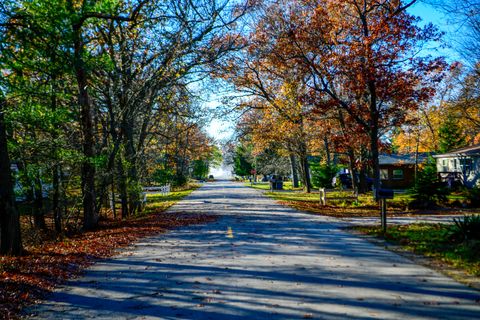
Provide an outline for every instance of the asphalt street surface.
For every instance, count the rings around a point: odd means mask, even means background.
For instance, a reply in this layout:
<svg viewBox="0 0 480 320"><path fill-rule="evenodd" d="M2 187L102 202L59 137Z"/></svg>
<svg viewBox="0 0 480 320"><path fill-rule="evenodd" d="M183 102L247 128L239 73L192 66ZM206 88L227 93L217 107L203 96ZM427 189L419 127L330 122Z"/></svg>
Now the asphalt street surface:
<svg viewBox="0 0 480 320"><path fill-rule="evenodd" d="M341 229L345 223L332 218L311 215L281 206L257 191L232 182L221 181L207 184L168 210L173 215L179 212L209 213L220 217L215 223L186 227L153 237L147 238L122 251L116 257L96 263L80 278L72 280L60 288L43 303L26 311L37 319L82 319L86 318L107 319L480 319L480 293L434 271L416 264L405 258Z"/></svg>

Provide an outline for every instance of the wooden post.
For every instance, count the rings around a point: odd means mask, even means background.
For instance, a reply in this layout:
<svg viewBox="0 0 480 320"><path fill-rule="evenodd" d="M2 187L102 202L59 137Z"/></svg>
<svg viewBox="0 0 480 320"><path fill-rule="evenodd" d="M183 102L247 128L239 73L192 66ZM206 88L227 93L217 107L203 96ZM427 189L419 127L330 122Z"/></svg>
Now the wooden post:
<svg viewBox="0 0 480 320"><path fill-rule="evenodd" d="M325 188L321 188L319 189L320 199L320 204L325 206L326 204L326 193Z"/></svg>
<svg viewBox="0 0 480 320"><path fill-rule="evenodd" d="M381 223L383 234L385 234L387 229L387 210L386 203L387 203L385 198L381 198Z"/></svg>

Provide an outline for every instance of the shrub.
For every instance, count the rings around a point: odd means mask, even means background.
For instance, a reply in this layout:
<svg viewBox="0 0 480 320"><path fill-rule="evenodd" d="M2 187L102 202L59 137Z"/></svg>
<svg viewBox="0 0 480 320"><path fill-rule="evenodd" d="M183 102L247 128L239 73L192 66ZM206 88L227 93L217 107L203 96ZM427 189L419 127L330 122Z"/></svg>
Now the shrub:
<svg viewBox="0 0 480 320"><path fill-rule="evenodd" d="M453 218L454 223L451 227L450 232L451 230L451 237L455 240L459 241L480 240L480 215L471 215L469 216L467 215L462 218Z"/></svg>
<svg viewBox="0 0 480 320"><path fill-rule="evenodd" d="M480 187L474 187L474 188L466 190L466 195L465 193L466 198L469 203L470 206L475 207L480 207Z"/></svg>
<svg viewBox="0 0 480 320"><path fill-rule="evenodd" d="M310 163L312 178L312 183L315 188L332 188L332 180L338 171L338 167L333 165L324 165L316 163Z"/></svg>
<svg viewBox="0 0 480 320"><path fill-rule="evenodd" d="M171 169L157 169L153 174L153 180L157 183L163 185L169 183L173 180L174 175Z"/></svg>
<svg viewBox="0 0 480 320"><path fill-rule="evenodd" d="M410 205L411 206L427 207L435 204L439 202L446 202L449 191L447 187L439 181L437 174L436 164L435 160L431 157L429 157L424 167L418 173L417 180L414 187L409 191L411 194L414 200Z"/></svg>

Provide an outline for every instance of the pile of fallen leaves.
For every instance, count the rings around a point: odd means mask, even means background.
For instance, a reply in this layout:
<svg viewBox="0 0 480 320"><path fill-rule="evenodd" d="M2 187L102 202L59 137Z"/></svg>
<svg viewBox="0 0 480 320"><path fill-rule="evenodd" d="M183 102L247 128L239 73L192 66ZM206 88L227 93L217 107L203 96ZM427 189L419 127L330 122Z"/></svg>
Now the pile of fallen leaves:
<svg viewBox="0 0 480 320"><path fill-rule="evenodd" d="M366 217L375 216L379 215L379 207L373 206L354 207L329 205L322 205L317 202L307 201L297 201L289 200L291 201L276 200L283 205L289 206L299 210L304 211L325 215L336 217L360 217L364 216ZM395 209L391 211L398 212L401 210Z"/></svg>
<svg viewBox="0 0 480 320"><path fill-rule="evenodd" d="M58 241L48 241L40 245L26 248L25 255L18 257L0 257L0 319L16 318L23 307L42 298L57 285L70 278L78 276L85 268L97 260L114 255L115 249L126 246L140 238L149 236L182 226L210 222L215 220L214 216L158 212L139 218L125 221L111 220L102 221L97 230L83 233Z"/></svg>
<svg viewBox="0 0 480 320"><path fill-rule="evenodd" d="M375 217L380 215L380 206L361 206L363 207L348 206L322 205L318 202L306 201L296 201L292 200L288 201L281 200L277 200L280 204L292 207L298 210L329 216L340 218L359 217ZM467 213L473 214L479 211L476 209L471 210L452 208L425 210L403 210L399 208L388 208L387 211L390 216L406 216L429 215L463 215Z"/></svg>

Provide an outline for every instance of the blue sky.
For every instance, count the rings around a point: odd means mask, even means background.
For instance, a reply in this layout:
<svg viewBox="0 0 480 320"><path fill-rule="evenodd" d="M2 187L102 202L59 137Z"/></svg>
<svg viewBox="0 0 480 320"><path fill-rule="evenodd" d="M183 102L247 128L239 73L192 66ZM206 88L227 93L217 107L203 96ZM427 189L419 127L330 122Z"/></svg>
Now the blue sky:
<svg viewBox="0 0 480 320"><path fill-rule="evenodd" d="M458 61L462 59L458 53L454 50L455 42L455 37L461 31L458 25L453 25L447 16L433 7L420 2L411 7L408 11L416 16L419 16L422 20L421 24L432 23L445 33L443 41L447 48L438 48L437 50L433 50L429 53L433 55L438 55L445 56L448 62Z"/></svg>

